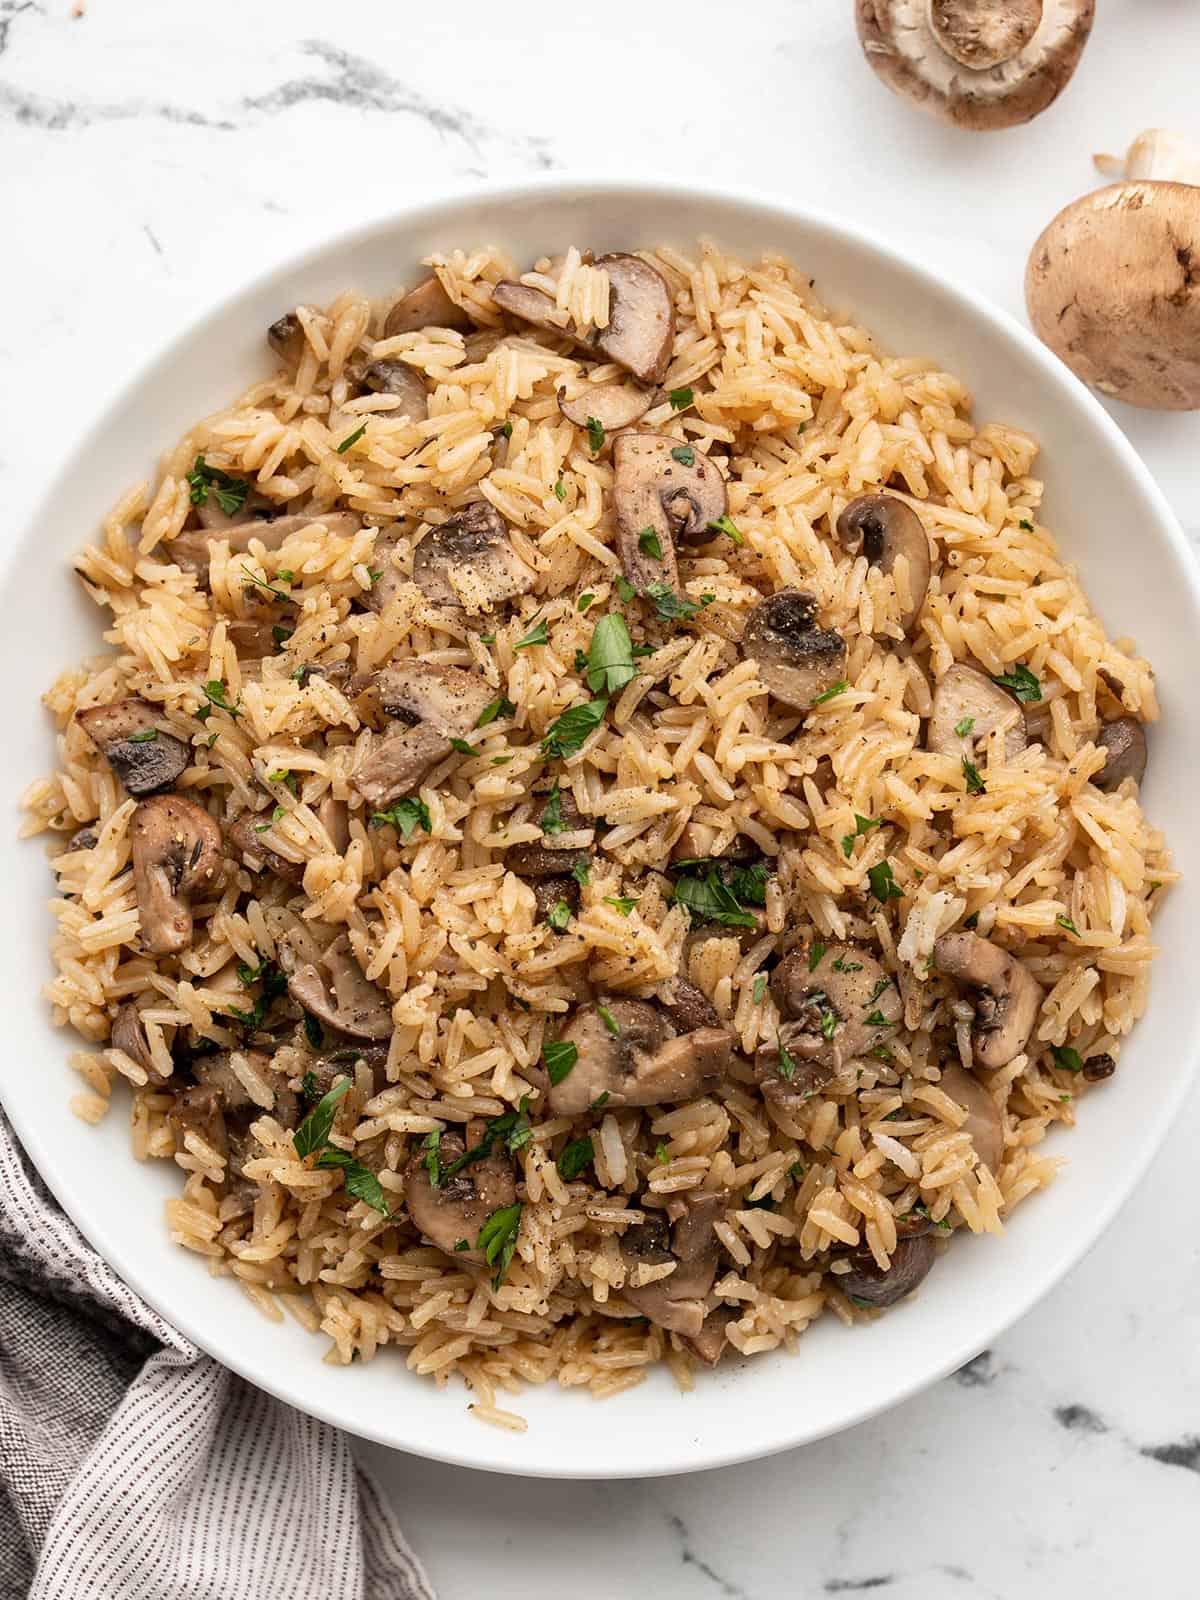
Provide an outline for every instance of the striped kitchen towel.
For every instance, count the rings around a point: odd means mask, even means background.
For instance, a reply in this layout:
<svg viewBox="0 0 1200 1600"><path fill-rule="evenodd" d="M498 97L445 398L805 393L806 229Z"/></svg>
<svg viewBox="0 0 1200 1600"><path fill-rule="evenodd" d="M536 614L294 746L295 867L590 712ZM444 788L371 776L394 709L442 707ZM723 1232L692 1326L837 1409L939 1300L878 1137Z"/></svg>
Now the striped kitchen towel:
<svg viewBox="0 0 1200 1600"><path fill-rule="evenodd" d="M6 1120L0 1115L0 1600L359 1600L434 1600L426 1577L370 1478L354 1462L346 1436L266 1395L201 1353L130 1290L85 1241L29 1167Z"/></svg>

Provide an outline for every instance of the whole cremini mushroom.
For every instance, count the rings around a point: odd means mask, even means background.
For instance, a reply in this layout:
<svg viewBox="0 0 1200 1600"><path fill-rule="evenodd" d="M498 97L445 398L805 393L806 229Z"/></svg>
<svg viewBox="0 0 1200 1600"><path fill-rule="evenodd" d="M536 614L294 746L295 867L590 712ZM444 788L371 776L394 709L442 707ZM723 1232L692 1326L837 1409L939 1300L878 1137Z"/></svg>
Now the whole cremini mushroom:
<svg viewBox="0 0 1200 1600"><path fill-rule="evenodd" d="M1162 133L1131 146L1127 170L1142 174L1081 197L1060 211L1038 238L1028 260L1025 281L1026 305L1035 332L1083 381L1107 395L1139 407L1166 410L1200 410L1200 185L1175 180L1177 174L1198 175L1193 161L1181 159L1179 141L1168 143Z"/></svg>
<svg viewBox="0 0 1200 1600"><path fill-rule="evenodd" d="M860 41L870 66L889 87L934 114L969 130L994 130L1029 122L1055 100L1072 76L1091 31L1095 0L856 0L856 18Z"/></svg>

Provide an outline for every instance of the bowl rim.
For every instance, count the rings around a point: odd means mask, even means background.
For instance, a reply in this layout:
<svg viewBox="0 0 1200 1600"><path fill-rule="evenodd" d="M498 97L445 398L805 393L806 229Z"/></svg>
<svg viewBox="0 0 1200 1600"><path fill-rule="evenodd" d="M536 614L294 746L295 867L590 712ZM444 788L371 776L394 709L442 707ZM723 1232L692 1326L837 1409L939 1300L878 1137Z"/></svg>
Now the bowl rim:
<svg viewBox="0 0 1200 1600"><path fill-rule="evenodd" d="M629 179L570 169L530 176L448 182L351 226L326 230L320 240L300 250L288 249L254 275L203 297L165 341L159 341L122 383L105 392L25 523L0 556L0 582L4 582L35 528L44 523L63 486L104 433L109 417L172 364L181 346L216 325L234 302L253 298L280 278L298 276L317 266L328 251L351 249L385 231L413 230L427 214L438 213L450 224L473 207L506 208L554 196L586 202L617 197L694 201L701 238L704 206L748 209L789 226L797 223L903 272L954 304L965 319L984 324L1023 354L1052 388L1064 389L1088 415L1101 443L1151 506L1192 608L1200 620L1200 574L1174 510L1130 441L1094 394L1015 317L905 244L893 246L844 215L767 190L725 187L661 174ZM768 1441L699 1449L686 1424L676 1432L674 1445L620 1469L596 1473L557 1463L528 1464L492 1453L491 1459L434 1441L400 1444L386 1426L347 1420L330 1406L304 1397L231 1347L217 1355L210 1346L211 1330L198 1328L190 1307L171 1307L149 1274L106 1228L95 1223L33 1121L5 1098L5 1108L24 1148L53 1195L87 1240L130 1287L203 1352L283 1402L353 1435L446 1464L515 1476L589 1480L661 1476L722 1467L767 1457L835 1434L900 1405L960 1367L1022 1318L1089 1253L1143 1177L1196 1077L1200 1039L1186 1044L1186 1060L1138 1131L1137 1141L1123 1165L1121 1181L1101 1195L1063 1253L1019 1284L986 1329L959 1339L896 1385L884 1399L848 1405L839 1420L814 1427L791 1422L779 1427Z"/></svg>

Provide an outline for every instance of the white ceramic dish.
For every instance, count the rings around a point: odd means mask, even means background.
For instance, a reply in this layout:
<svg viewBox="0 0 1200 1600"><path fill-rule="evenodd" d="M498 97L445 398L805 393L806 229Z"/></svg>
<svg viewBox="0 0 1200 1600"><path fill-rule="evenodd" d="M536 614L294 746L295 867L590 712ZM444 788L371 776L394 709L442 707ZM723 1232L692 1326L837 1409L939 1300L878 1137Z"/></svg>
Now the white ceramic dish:
<svg viewBox="0 0 1200 1600"><path fill-rule="evenodd" d="M0 601L11 623L0 642L9 744L1 780L10 828L20 792L54 761L51 727L36 698L65 666L100 649L99 616L70 574L69 558L118 495L184 427L266 371L265 326L296 301L323 301L350 284L380 295L410 280L431 249L497 241L523 260L576 243L608 250L667 240L688 246L702 233L745 255L780 249L805 265L828 302L848 308L895 351L931 353L974 388L979 416L1016 421L1043 439L1048 515L1111 631L1136 637L1159 671L1164 720L1153 733L1145 803L1171 839L1187 881L1171 894L1155 928L1163 951L1155 971L1152 1006L1123 1056L1118 1077L1085 1100L1079 1129L1051 1146L1070 1160L1062 1181L1018 1211L1003 1240L959 1238L917 1297L868 1328L847 1333L831 1317L805 1335L798 1352L725 1365L683 1397L663 1374L603 1405L553 1387L526 1391L517 1403L531 1421L525 1436L484 1428L466 1412L469 1396L456 1380L446 1392L410 1375L395 1352L347 1369L322 1364L324 1344L290 1320L268 1324L229 1283L211 1280L200 1260L168 1244L161 1208L179 1175L165 1163L135 1164L120 1110L98 1129L81 1124L67 1108L78 1081L65 1063L74 1038L52 1028L43 999L51 881L40 842L2 847L8 891L0 934L0 999L8 1039L0 1079L4 1104L45 1179L97 1248L163 1315L228 1366L298 1407L387 1445L478 1468L553 1476L608 1477L672 1473L756 1457L836 1431L900 1401L972 1357L1058 1281L1094 1242L1149 1163L1185 1091L1196 1056L1200 1001L1189 938L1200 893L1200 841L1193 823L1200 708L1192 683L1200 600L1190 555L1167 506L1127 441L1093 398L1026 332L970 292L887 250L854 227L775 204L678 186L552 179L432 203L325 243L198 319L132 382L74 454L30 527L4 549Z"/></svg>

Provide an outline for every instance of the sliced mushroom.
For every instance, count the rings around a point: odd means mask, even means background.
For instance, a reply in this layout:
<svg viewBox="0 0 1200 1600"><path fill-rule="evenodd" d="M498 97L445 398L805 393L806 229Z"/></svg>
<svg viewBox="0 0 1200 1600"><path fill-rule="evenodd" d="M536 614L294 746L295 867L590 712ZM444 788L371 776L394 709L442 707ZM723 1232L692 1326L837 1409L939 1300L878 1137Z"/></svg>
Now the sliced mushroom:
<svg viewBox="0 0 1200 1600"><path fill-rule="evenodd" d="M907 503L892 495L877 493L859 496L846 505L837 520L837 533L843 545L854 551L861 550L870 564L890 575L900 557L906 560L910 604L898 618L905 634L910 636L926 595L931 571L928 537L920 517Z"/></svg>
<svg viewBox="0 0 1200 1600"><path fill-rule="evenodd" d="M392 305L384 324L384 336L388 338L433 326L462 331L469 329L473 326L472 320L466 311L452 300L437 277L429 276Z"/></svg>
<svg viewBox="0 0 1200 1600"><path fill-rule="evenodd" d="M833 1079L836 1069L829 1059L805 1059L792 1047L811 1037L806 1023L787 1022L780 1025L775 1041L759 1046L754 1059L755 1080L765 1100L784 1111L798 1110Z"/></svg>
<svg viewBox="0 0 1200 1600"><path fill-rule="evenodd" d="M976 1153L982 1163L996 1175L1002 1163L1005 1140L1003 1115L995 1100L978 1078L957 1065L943 1066L938 1086L968 1114L962 1128L970 1135Z"/></svg>
<svg viewBox="0 0 1200 1600"><path fill-rule="evenodd" d="M706 1315L698 1334L691 1338L685 1336L683 1342L693 1355L709 1367L716 1367L728 1347L728 1327L739 1319L740 1313L735 1307L719 1306Z"/></svg>
<svg viewBox="0 0 1200 1600"><path fill-rule="evenodd" d="M658 1326L695 1340L700 1335L705 1317L704 1302L712 1287L719 1258L719 1243L712 1226L725 1212L729 1197L728 1190L697 1193L672 1230L669 1247L666 1220L652 1211L643 1223L628 1228L620 1241L620 1255L631 1277L639 1266L675 1265L673 1273L644 1285L626 1283L621 1295Z"/></svg>
<svg viewBox="0 0 1200 1600"><path fill-rule="evenodd" d="M538 920L546 920L564 903L572 915L577 911L580 899L580 886L576 878L569 877L543 877L533 884Z"/></svg>
<svg viewBox="0 0 1200 1600"><path fill-rule="evenodd" d="M1025 714L1019 702L983 672L964 664L958 663L951 666L937 683L926 733L925 746L931 753L970 757L978 741L986 737L1005 721L1016 719L1004 737L1005 758L1011 761L1028 746Z"/></svg>
<svg viewBox="0 0 1200 1600"><path fill-rule="evenodd" d="M872 69L892 90L937 115L966 129L990 130L1024 124L1048 107L1070 80L1091 31L1095 0L856 0L859 39Z"/></svg>
<svg viewBox="0 0 1200 1600"><path fill-rule="evenodd" d="M717 466L699 450L664 434L623 432L613 444L613 507L617 523L619 552L625 578L641 591L656 583L678 589L675 538L700 544L714 537L709 525L724 516L728 505L725 482ZM658 557L642 547L647 529L656 536L661 553Z"/></svg>
<svg viewBox="0 0 1200 1600"><path fill-rule="evenodd" d="M264 868L285 881L298 884L303 880L306 863L291 861L271 849L263 840L259 827L265 833L269 824L269 813L244 812L226 827L226 839L240 857L249 858L246 864L255 872L261 872Z"/></svg>
<svg viewBox="0 0 1200 1600"><path fill-rule="evenodd" d="M514 280L503 280L495 285L492 292L493 303L502 311L560 338L575 340L575 332L569 325L566 313L559 310L554 299L543 291Z"/></svg>
<svg viewBox="0 0 1200 1600"><path fill-rule="evenodd" d="M193 1070L200 1086L213 1090L218 1095L228 1128L231 1115L246 1112L248 1121L268 1111L286 1126L294 1121L299 1102L283 1074L272 1069L270 1056L263 1051L250 1050L241 1052L248 1064L271 1088L270 1104L264 1104L252 1096L231 1064L232 1051L220 1051L202 1057Z"/></svg>
<svg viewBox="0 0 1200 1600"><path fill-rule="evenodd" d="M194 573L202 587L208 584L212 540L225 539L232 554L246 554L253 539L259 540L267 551L277 551L292 533L320 524L330 536L351 537L362 528L361 518L353 513L313 510L266 519L243 522L218 531L191 530L181 533L165 548L169 558L184 570Z"/></svg>
<svg viewBox="0 0 1200 1600"><path fill-rule="evenodd" d="M107 705L88 708L76 713L76 721L107 761L131 795L139 796L170 788L184 772L190 762L190 750L187 744L161 728L161 711L137 697L130 697Z"/></svg>
<svg viewBox="0 0 1200 1600"><path fill-rule="evenodd" d="M803 1023L805 1032L791 1034L787 1051L802 1061L816 1060L838 1070L845 1061L865 1054L885 1040L901 1019L904 1005L894 981L874 957L859 945L836 943L792 950L777 966L770 980L770 991L781 1014L791 1022Z"/></svg>
<svg viewBox="0 0 1200 1600"><path fill-rule="evenodd" d="M843 1258L851 1263L849 1272L832 1275L832 1280L840 1290L854 1300L876 1307L889 1307L916 1290L931 1270L937 1256L931 1233L923 1232L898 1238L887 1269L881 1268L869 1248L864 1245Z"/></svg>
<svg viewBox="0 0 1200 1600"><path fill-rule="evenodd" d="M306 339L303 326L295 311L289 311L274 321L267 329L267 341L270 347L286 364L294 369L299 365L305 349Z"/></svg>
<svg viewBox="0 0 1200 1600"><path fill-rule="evenodd" d="M1147 761L1147 743L1144 730L1140 722L1131 718L1122 718L1103 725L1095 741L1108 751L1104 765L1093 777L1092 782L1105 793L1115 790L1125 779L1130 778L1140 784L1145 772Z"/></svg>
<svg viewBox="0 0 1200 1600"><path fill-rule="evenodd" d="M609 324L594 333L595 347L611 360L626 368L640 384L653 385L660 383L669 365L675 334L674 307L670 287L660 271L633 254L616 253L599 257L594 264L607 272L610 288Z"/></svg>
<svg viewBox="0 0 1200 1600"><path fill-rule="evenodd" d="M531 591L537 576L514 550L507 523L488 502L478 500L426 534L413 555L413 579L427 598L437 604L462 606L470 613L487 610Z"/></svg>
<svg viewBox="0 0 1200 1600"><path fill-rule="evenodd" d="M113 1020L110 1041L112 1046L118 1049L144 1069L154 1083L159 1084L169 1081L161 1071L152 1054L138 1006L133 1002L127 1001L120 1005Z"/></svg>
<svg viewBox="0 0 1200 1600"><path fill-rule="evenodd" d="M578 427L585 428L592 423L598 423L606 434L614 433L640 420L654 403L652 394L645 390L626 384L587 385L576 395L568 399L559 391L559 408L563 416Z"/></svg>
<svg viewBox="0 0 1200 1600"><path fill-rule="evenodd" d="M553 1115L582 1115L602 1093L613 1108L674 1103L699 1096L715 1086L730 1064L734 1037L722 1028L703 1028L676 1035L664 1012L646 1001L613 997L606 1001L579 1006L560 1035L561 1041L575 1046L577 1057L569 1073L549 1090L548 1103Z"/></svg>
<svg viewBox="0 0 1200 1600"><path fill-rule="evenodd" d="M372 612L382 612L402 591L413 580L402 572L394 559L394 554L408 547L411 537L402 523L398 522L390 528L377 534L370 565L376 574L371 589L361 597L361 603Z"/></svg>
<svg viewBox="0 0 1200 1600"><path fill-rule="evenodd" d="M478 1246L479 1233L491 1214L514 1203L516 1199L516 1180L512 1159L495 1144L487 1156L468 1165L434 1186L422 1151L412 1156L405 1175L405 1198L412 1224L423 1237L455 1260L482 1266L485 1258ZM438 1155L442 1173L466 1152L464 1142L458 1134L446 1133L439 1140Z"/></svg>
<svg viewBox="0 0 1200 1600"><path fill-rule="evenodd" d="M411 793L434 766L453 752L450 740L428 724L392 727L376 743L355 769L351 782L372 810L385 810L396 800Z"/></svg>
<svg viewBox="0 0 1200 1600"><path fill-rule="evenodd" d="M678 976L673 980L667 993L661 1003L676 1027L684 1034L697 1029L720 1029L721 1023L720 1016L706 995L700 989Z"/></svg>
<svg viewBox="0 0 1200 1600"><path fill-rule="evenodd" d="M394 360L381 360L370 363L362 372L362 383L374 392L399 398L401 405L385 413L388 418L404 417L413 422L425 421L428 415L428 395L426 386L419 373L402 361Z"/></svg>
<svg viewBox="0 0 1200 1600"><path fill-rule="evenodd" d="M787 587L757 603L748 617L741 643L743 654L758 661L758 676L773 697L790 708L802 711L810 709L816 698L842 679L848 654L845 641L837 631L818 629L814 624L816 600L810 593Z"/></svg>
<svg viewBox="0 0 1200 1600"><path fill-rule="evenodd" d="M505 867L521 877L532 879L567 876L590 859L588 848L564 849L553 846L554 835L543 834L543 840L511 846L505 854ZM561 791L559 798L559 812L564 832L572 834L593 828L591 822L580 813L570 789ZM545 806L538 821L544 821Z"/></svg>
<svg viewBox="0 0 1200 1600"><path fill-rule="evenodd" d="M934 945L933 958L936 970L976 990L976 1013L972 1031L974 1065L990 1070L1004 1066L1025 1048L1041 1007L1043 990L1027 967L1008 951L972 932L957 932L944 935Z"/></svg>
<svg viewBox="0 0 1200 1600"><path fill-rule="evenodd" d="M99 830L94 824L89 824L77 830L67 842L66 853L94 849L99 842Z"/></svg>
<svg viewBox="0 0 1200 1600"><path fill-rule="evenodd" d="M210 884L222 859L220 831L216 822L198 804L176 795L156 795L141 801L134 812L130 828L132 864L143 942L152 955L176 954L190 944L193 921L190 900Z"/></svg>
<svg viewBox="0 0 1200 1600"><path fill-rule="evenodd" d="M319 802L316 808L317 817L327 834L335 852L340 855L344 855L350 843L349 814L347 803L328 794Z"/></svg>
<svg viewBox="0 0 1200 1600"><path fill-rule="evenodd" d="M494 697L492 688L480 674L459 668L412 659L386 668L378 675L379 702L387 716L408 722L427 724L448 737L462 737L474 729L480 716Z"/></svg>
<svg viewBox="0 0 1200 1600"><path fill-rule="evenodd" d="M220 1156L226 1156L228 1147L226 1126L218 1093L212 1087L195 1087L177 1095L166 1119L179 1149L183 1150L186 1133L194 1132Z"/></svg>
<svg viewBox="0 0 1200 1600"><path fill-rule="evenodd" d="M234 646L240 662L244 666L250 663L259 662L279 653L283 641L276 634L276 625L269 622L249 619L232 619L227 622L227 637Z"/></svg>
<svg viewBox="0 0 1200 1600"><path fill-rule="evenodd" d="M393 1030L391 1004L387 996L372 982L366 978L353 953L348 935L342 933L325 949L318 962L302 959L286 935L278 941L278 961L288 980L288 990L293 1000L324 1023L354 1038L378 1040L390 1037Z"/></svg>
<svg viewBox="0 0 1200 1600"><path fill-rule="evenodd" d="M353 1078L358 1064L363 1062L372 1072L372 1094L381 1093L388 1085L386 1066L389 1050L385 1043L368 1043L351 1047L341 1047L310 1059L300 1080L309 1103L315 1104L334 1087L338 1080L344 1077Z"/></svg>

